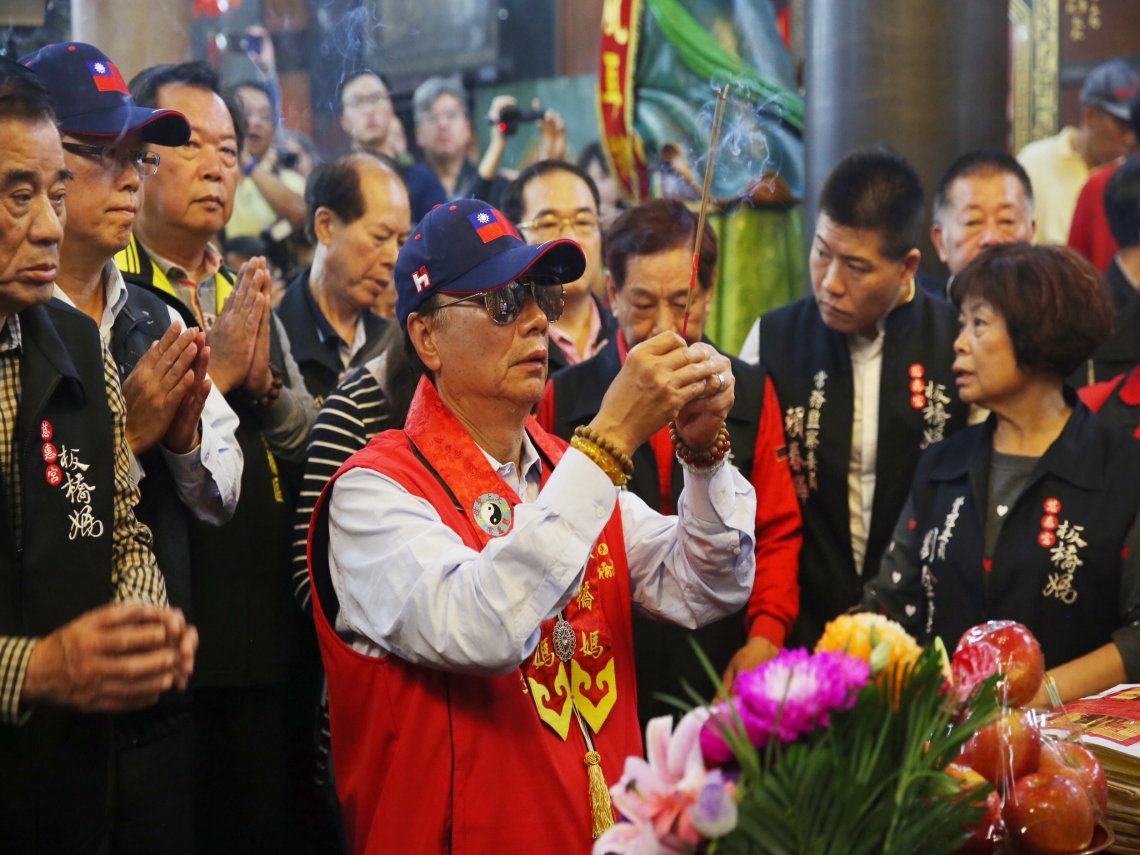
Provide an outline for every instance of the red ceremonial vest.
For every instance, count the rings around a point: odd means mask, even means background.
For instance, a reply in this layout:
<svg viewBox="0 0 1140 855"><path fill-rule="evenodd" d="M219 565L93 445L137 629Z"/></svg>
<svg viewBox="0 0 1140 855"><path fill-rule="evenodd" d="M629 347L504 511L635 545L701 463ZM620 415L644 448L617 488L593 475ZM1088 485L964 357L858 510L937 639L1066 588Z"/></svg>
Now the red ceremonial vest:
<svg viewBox="0 0 1140 855"><path fill-rule="evenodd" d="M428 502L471 549L478 550L510 529L518 496L499 476L426 379L417 390L403 431L383 432L346 462L324 489L310 525L309 553L318 637L328 678L332 749L336 781L350 851L356 855L452 852L471 855L549 852L589 853L592 841L585 740L572 712L571 695L592 732L607 785L618 781L627 755L641 755L631 628L631 597L620 511L616 508L590 555L583 584L564 612L576 635L574 658L566 665L553 654L553 619L542 624L539 647L513 673L500 677L464 675L414 665L392 654L377 659L352 650L334 631L337 604L328 573L328 500L337 477L353 468L368 468L385 475ZM544 432L531 417L525 428L544 460L543 486L567 445Z"/></svg>

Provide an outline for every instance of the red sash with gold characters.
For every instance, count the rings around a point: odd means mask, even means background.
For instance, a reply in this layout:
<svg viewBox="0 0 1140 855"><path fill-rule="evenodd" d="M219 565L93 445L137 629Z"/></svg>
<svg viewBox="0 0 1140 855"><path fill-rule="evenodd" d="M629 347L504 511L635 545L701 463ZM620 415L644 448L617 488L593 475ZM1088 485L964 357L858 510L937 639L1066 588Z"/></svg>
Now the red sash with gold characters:
<svg viewBox="0 0 1140 855"><path fill-rule="evenodd" d="M647 163L641 141L634 129L634 76L643 4L643 0L604 0L598 84L597 107L603 141L613 174L626 194L635 204L650 197Z"/></svg>
<svg viewBox="0 0 1140 855"><path fill-rule="evenodd" d="M558 618L547 620L541 625L541 639L533 655L521 664L525 691L531 695L539 718L565 741L569 735L575 705L592 731L599 734L618 698L613 641L603 608L603 598L614 596L615 567L605 531L590 554L582 584L563 613L575 636L573 657L567 664L555 655L554 631ZM483 546L495 537L504 536L513 528L514 508L521 500L493 469L457 419L445 408L433 385L422 380L405 423L405 433L466 512L471 531ZM525 426L532 441L550 465L543 466L542 486L562 457L563 449L530 418Z"/></svg>

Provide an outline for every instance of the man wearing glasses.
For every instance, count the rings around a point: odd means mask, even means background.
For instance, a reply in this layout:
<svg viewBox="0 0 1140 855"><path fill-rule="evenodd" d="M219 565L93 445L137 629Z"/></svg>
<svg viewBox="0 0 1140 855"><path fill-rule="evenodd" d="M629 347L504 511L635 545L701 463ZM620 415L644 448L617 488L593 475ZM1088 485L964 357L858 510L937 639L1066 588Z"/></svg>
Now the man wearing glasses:
<svg viewBox="0 0 1140 855"><path fill-rule="evenodd" d="M612 341L618 327L613 316L596 296L602 279L602 237L599 214L600 199L598 189L590 176L573 164L557 160L546 160L532 165L522 172L504 193L503 212L517 227L530 245L567 237L578 243L586 259L585 272L581 278L564 286L564 310L560 319L550 324L549 335L552 345L549 354L549 374L553 375L564 368L590 358Z"/></svg>
<svg viewBox="0 0 1140 855"><path fill-rule="evenodd" d="M154 110L174 109L186 116L191 132L187 143L163 152L160 170L144 179L141 206L130 245L114 257L126 280L178 310L188 326L205 330L211 380L240 418L235 433L243 458L240 499L232 518L221 527L191 519L189 559L194 613L202 637L193 705L196 779L195 802L197 851L232 853L286 851L302 838L311 750L303 735L313 725L297 696L310 690L316 665L307 666L301 617L294 614L284 568L294 500L288 464L301 462L316 410L289 349L289 337L269 306L270 282L264 259L256 258L236 272L226 267L211 241L224 228L232 212L245 120L237 101L222 94L216 74L203 62L153 66L129 83L136 105Z"/></svg>
<svg viewBox="0 0 1140 855"><path fill-rule="evenodd" d="M410 198L412 223L417 223L433 206L447 202L447 195L437 176L429 167L411 160L404 149L399 149L392 145L393 127L400 123L392 104L387 84L378 72L369 69L361 69L345 76L341 82L338 98L342 128L350 138L353 150L366 152L382 159L397 170L407 189Z"/></svg>
<svg viewBox="0 0 1140 855"><path fill-rule="evenodd" d="M528 415L545 389L549 322L562 314L562 282L580 280L587 262L578 246L568 239L527 246L500 212L478 200L459 200L431 211L402 249L396 267L397 313L410 363L422 375L403 430L384 432L349 460L321 495L310 531L314 611L329 683L333 759L350 852L589 852L594 837L614 821L606 787L617 782L626 756L641 753L630 623L631 609L694 628L744 604L753 577L754 490L724 459L723 421L732 404L734 383L729 361L705 344L688 345L670 331L632 351L597 417L572 447L544 432ZM631 451L672 420L687 461L680 517L664 516L618 486L626 481Z"/></svg>
<svg viewBox="0 0 1140 855"><path fill-rule="evenodd" d="M22 60L49 88L63 140L64 162L74 176L68 184L68 216L54 297L94 319L120 373L126 404L126 438L143 471L136 516L152 530L154 553L165 576L170 603L190 615L189 515L215 526L228 521L237 506L243 457L234 434L238 419L206 374L209 352L200 329L188 329L177 311L139 286L126 284L112 257L128 245L138 209L141 179L156 173L163 155L146 148L149 143L165 153L189 140L190 128L182 113L135 107L113 62L91 45L72 43L49 46ZM116 718L116 795L111 848L118 853L192 853L194 836L191 714L189 694L168 693L156 709Z"/></svg>

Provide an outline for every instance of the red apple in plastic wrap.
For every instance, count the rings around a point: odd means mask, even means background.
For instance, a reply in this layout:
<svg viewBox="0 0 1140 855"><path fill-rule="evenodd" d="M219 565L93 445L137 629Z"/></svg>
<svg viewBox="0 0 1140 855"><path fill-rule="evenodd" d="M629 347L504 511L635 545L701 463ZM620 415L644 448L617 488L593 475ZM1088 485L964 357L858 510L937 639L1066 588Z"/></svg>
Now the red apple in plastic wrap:
<svg viewBox="0 0 1140 855"><path fill-rule="evenodd" d="M1037 641L1029 630L1021 624L1011 621L991 621L968 630L959 642L956 652L980 643L987 643L997 650L999 671L1006 677L1000 690L1003 704L1011 706L1023 706L1031 702L1041 687L1045 671L1043 654Z"/></svg>
<svg viewBox="0 0 1140 855"><path fill-rule="evenodd" d="M1069 776L1043 773L1034 773L1019 779L1007 799L1002 813L1008 830L1021 850L1029 855L1056 855L1079 852L1089 847L1093 839L1096 822L1093 803L1082 786Z"/></svg>
<svg viewBox="0 0 1140 855"><path fill-rule="evenodd" d="M978 826L974 828L969 839L958 851L964 855L989 855L995 851L995 847L998 841L1004 838L1000 795L995 791L990 791L985 803L987 810Z"/></svg>
<svg viewBox="0 0 1140 855"><path fill-rule="evenodd" d="M965 745L957 762L973 769L998 790L1003 792L1009 789L1017 779L1038 770L1041 753L1041 734L1030 712L1022 710L1009 710L1002 715L999 720L978 730Z"/></svg>
<svg viewBox="0 0 1140 855"><path fill-rule="evenodd" d="M991 791L986 798L977 802L977 806L986 806L986 811L978 823L970 829L971 835L957 851L954 855L991 855L998 840L1004 839L1004 827L1001 817L1001 801L997 792ZM962 765L951 764L945 769L946 773L956 780L961 791L979 788L986 783L984 778L972 769Z"/></svg>
<svg viewBox="0 0 1140 855"><path fill-rule="evenodd" d="M1050 740L1043 745L1039 770L1042 773L1065 775L1075 780L1088 791L1102 812L1107 808L1108 789L1105 772L1100 762L1089 749L1077 743Z"/></svg>

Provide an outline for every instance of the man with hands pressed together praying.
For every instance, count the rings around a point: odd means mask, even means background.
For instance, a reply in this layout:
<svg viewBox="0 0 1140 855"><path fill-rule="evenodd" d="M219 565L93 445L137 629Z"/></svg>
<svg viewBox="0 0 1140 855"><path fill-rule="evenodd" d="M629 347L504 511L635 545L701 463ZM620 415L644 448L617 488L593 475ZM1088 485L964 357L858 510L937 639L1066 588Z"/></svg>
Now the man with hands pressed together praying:
<svg viewBox="0 0 1140 855"><path fill-rule="evenodd" d="M462 200L430 211L402 250L396 267L397 317L405 333L406 358L423 373L403 431L381 433L333 477L317 505L309 536L314 608L328 678L334 764L349 846L352 853L473 851L583 853L614 818L605 788L618 779L626 755L640 754L630 610L694 628L742 607L754 575L755 490L725 461L724 420L734 400L730 361L705 344L688 345L672 331L632 348L596 417L570 447L543 431L529 415L546 386L549 323L561 315L561 282L580 279L586 264L578 245L564 239L527 247L498 211L477 200ZM673 420L686 473L678 516L662 516L633 494L616 489L628 477L630 453Z"/></svg>
<svg viewBox="0 0 1140 855"><path fill-rule="evenodd" d="M239 505L224 526L190 520L189 561L195 620L202 637L193 701L196 783L194 805L198 851L234 854L287 850L301 836L309 765L303 732L312 726L291 694L318 690L302 683L316 679L300 662L305 626L293 610L285 567L293 499L285 463L300 462L316 411L290 351L288 335L269 307L270 280L263 259L255 258L236 272L225 266L210 241L224 228L232 212L245 121L238 103L224 94L213 70L200 62L146 68L131 81L131 93L138 106L182 112L192 129L188 142L165 153L159 170L145 178L139 215L130 244L114 258L125 279L177 310L188 326L205 330L211 381L239 417L235 433L243 457Z"/></svg>
<svg viewBox="0 0 1140 855"><path fill-rule="evenodd" d="M51 300L63 234L65 196L69 178L48 91L32 71L6 61L0 65L0 531L0 853L71 853L97 850L104 836L111 742L107 713L150 707L165 690L185 688L193 667L198 635L179 611L167 608L166 586L150 549L151 535L132 513L138 501L125 434L125 410L114 363L101 344L97 328L80 312Z"/></svg>

